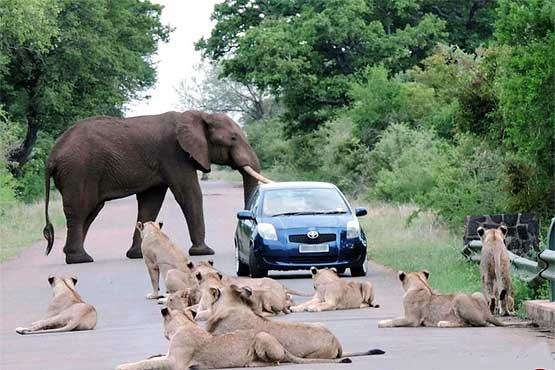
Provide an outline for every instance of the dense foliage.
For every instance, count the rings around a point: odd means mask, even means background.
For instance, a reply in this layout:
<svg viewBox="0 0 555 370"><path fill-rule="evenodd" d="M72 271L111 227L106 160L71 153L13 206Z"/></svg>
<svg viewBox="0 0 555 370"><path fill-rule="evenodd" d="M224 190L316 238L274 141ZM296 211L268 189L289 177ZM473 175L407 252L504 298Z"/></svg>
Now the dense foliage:
<svg viewBox="0 0 555 370"><path fill-rule="evenodd" d="M433 209L451 226L458 229L468 214L508 211L538 213L543 220L553 216L555 195L555 3L546 0L452 1L414 0L365 1L288 1L228 0L216 6L213 15L216 25L210 37L200 40L196 45L208 59L222 66L221 76L269 91L286 113L246 124L246 130L265 167L277 178L318 179L333 181L349 192L394 202L414 202L424 209Z"/></svg>
<svg viewBox="0 0 555 370"><path fill-rule="evenodd" d="M38 194L33 188L39 184L35 184L42 175L43 162L55 138L78 119L100 114L121 115L124 104L155 82L155 71L151 57L156 52L158 40L167 40L170 29L160 23L161 7L148 1L128 0L111 1L65 0L0 0L0 103L7 114L2 118L3 129L12 140L7 155L11 172L19 178L18 186L20 195L27 199Z"/></svg>

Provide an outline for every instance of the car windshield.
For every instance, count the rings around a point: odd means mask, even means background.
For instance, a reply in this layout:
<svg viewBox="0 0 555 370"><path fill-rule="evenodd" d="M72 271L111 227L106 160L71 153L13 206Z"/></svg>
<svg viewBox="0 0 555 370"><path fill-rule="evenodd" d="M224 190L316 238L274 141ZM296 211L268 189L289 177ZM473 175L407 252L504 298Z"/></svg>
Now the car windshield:
<svg viewBox="0 0 555 370"><path fill-rule="evenodd" d="M263 216L297 215L318 214L339 214L348 212L347 205L337 190L330 188L302 188L297 189L283 189L269 190L265 192L262 209Z"/></svg>

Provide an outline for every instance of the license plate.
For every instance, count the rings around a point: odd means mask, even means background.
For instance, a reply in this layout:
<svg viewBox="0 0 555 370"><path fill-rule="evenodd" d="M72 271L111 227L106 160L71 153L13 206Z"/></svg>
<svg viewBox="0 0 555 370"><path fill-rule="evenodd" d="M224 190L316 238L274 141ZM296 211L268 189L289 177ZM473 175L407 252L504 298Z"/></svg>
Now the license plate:
<svg viewBox="0 0 555 370"><path fill-rule="evenodd" d="M299 245L299 253L322 253L329 252L329 245L325 244L316 244L312 245L306 244L303 244Z"/></svg>

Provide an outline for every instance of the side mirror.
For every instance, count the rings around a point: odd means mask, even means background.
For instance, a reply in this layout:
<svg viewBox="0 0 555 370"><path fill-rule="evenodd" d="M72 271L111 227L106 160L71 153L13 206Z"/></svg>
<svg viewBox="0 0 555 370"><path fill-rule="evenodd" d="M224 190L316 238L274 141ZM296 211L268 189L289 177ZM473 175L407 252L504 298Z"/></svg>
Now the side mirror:
<svg viewBox="0 0 555 370"><path fill-rule="evenodd" d="M367 212L366 208L362 207L357 207L355 210L355 215L358 217L367 215Z"/></svg>
<svg viewBox="0 0 555 370"><path fill-rule="evenodd" d="M242 210L237 212L237 218L240 220L255 220L255 217L251 210Z"/></svg>

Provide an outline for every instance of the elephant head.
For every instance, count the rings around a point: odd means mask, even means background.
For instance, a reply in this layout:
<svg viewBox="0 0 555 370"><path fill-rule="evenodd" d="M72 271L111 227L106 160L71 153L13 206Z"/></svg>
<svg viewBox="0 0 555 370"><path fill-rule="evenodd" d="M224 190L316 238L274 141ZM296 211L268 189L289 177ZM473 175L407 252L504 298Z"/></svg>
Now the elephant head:
<svg viewBox="0 0 555 370"><path fill-rule="evenodd" d="M221 113L212 114L196 111L190 111L182 113L182 118L178 123L176 129L177 140L182 149L189 154L194 161L198 169L206 173L210 171L211 164L227 165L240 171L243 177L245 205L259 182L268 183L273 182L260 174L260 164L258 158L249 144L241 128L228 115Z"/></svg>

